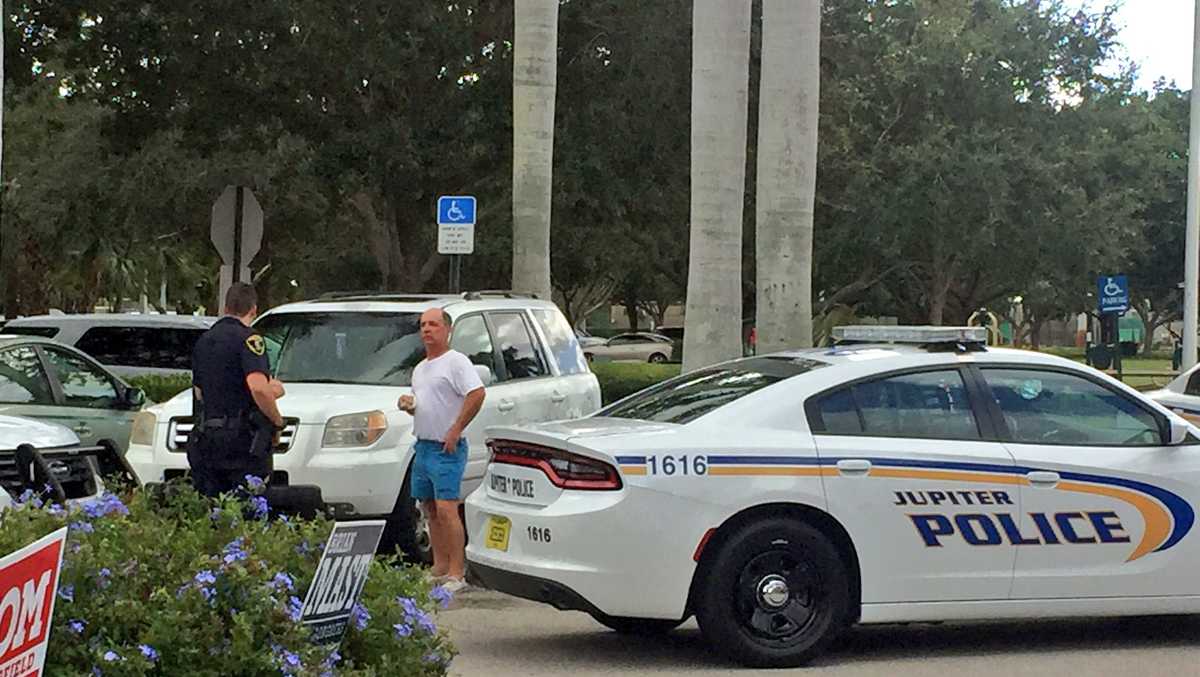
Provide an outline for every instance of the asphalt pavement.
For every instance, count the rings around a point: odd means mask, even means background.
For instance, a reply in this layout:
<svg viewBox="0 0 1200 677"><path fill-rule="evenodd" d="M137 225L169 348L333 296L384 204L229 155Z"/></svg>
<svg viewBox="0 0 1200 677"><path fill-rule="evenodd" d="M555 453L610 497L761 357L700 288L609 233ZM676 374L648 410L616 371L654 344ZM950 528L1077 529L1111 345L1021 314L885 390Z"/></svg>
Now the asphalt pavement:
<svg viewBox="0 0 1200 677"><path fill-rule="evenodd" d="M1010 676L1086 677L1111 675L1125 677L1200 676L1200 616L889 626L857 627L827 655L808 667L789 670L746 670L710 653L693 619L671 634L658 638L625 637L608 630L580 612L566 612L485 590L471 589L441 615L440 624L448 628L459 655L450 668L451 675L467 677L629 675L734 675L741 676L821 674L839 677L933 675L941 677Z"/></svg>

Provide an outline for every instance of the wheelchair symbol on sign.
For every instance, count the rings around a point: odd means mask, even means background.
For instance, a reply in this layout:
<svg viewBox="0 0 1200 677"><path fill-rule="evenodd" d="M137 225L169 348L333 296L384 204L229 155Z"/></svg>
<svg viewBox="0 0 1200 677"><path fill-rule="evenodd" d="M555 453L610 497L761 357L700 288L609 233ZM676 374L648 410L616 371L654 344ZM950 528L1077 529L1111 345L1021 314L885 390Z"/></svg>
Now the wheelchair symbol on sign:
<svg viewBox="0 0 1200 677"><path fill-rule="evenodd" d="M1121 286L1117 284L1113 278L1109 278L1104 288L1104 294L1107 296L1117 296L1121 294L1123 290Z"/></svg>
<svg viewBox="0 0 1200 677"><path fill-rule="evenodd" d="M447 217L449 221L457 222L465 220L465 214L458 206L458 201L451 201L450 206L447 210Z"/></svg>

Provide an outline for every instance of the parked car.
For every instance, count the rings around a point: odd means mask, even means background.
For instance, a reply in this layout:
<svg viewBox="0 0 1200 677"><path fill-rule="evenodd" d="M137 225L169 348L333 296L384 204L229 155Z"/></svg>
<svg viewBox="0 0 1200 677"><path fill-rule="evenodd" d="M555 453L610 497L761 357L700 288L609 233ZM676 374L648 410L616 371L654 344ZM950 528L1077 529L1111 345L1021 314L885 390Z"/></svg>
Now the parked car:
<svg viewBox="0 0 1200 677"><path fill-rule="evenodd" d="M602 344L585 348L585 354L589 362L598 356L614 361L636 361L658 363L669 362L674 352L673 339L661 334L646 332L635 332L616 335Z"/></svg>
<svg viewBox="0 0 1200 677"><path fill-rule="evenodd" d="M578 342L581 347L586 349L592 346L601 345L605 343L606 339L594 336L582 329L576 329L575 331Z"/></svg>
<svg viewBox="0 0 1200 677"><path fill-rule="evenodd" d="M85 446L95 446L102 440L112 440L121 451L128 445L133 420L137 412L145 403L145 392L129 385L80 350L41 337L0 335L0 414L16 415L67 426Z"/></svg>
<svg viewBox="0 0 1200 677"><path fill-rule="evenodd" d="M81 314L77 315L50 315L14 319L3 326L3 334L42 336L78 348L123 377L146 375L190 375L192 350L197 340L218 318L183 315L107 314Z"/></svg>
<svg viewBox="0 0 1200 677"><path fill-rule="evenodd" d="M0 415L0 488L0 510L10 506L28 490L41 494L45 484L57 485L60 494L49 499L70 502L93 498L104 490L96 457L104 450L82 447L77 435L64 426L19 416ZM36 459L21 458L23 452L37 451Z"/></svg>
<svg viewBox="0 0 1200 677"><path fill-rule="evenodd" d="M253 327L264 337L273 374L285 384L287 393L278 404L287 425L276 448L272 484L317 486L336 519L385 518L389 523L384 548L396 543L415 557L429 559L428 529L410 497L407 477L412 459L412 418L397 408L398 397L410 392L412 370L425 356L419 333L420 313L439 307L453 317L451 347L468 356L480 372L487 390L484 406L465 433L470 449L462 490L463 497L480 484L489 461L483 430L489 425L518 425L579 417L600 409L599 383L589 369L569 323L553 303L501 293L454 295L367 295L330 297L276 307L259 318ZM144 483L157 483L184 476L188 469L185 447L192 425L192 396L186 392L160 405L152 406L140 413L126 458Z"/></svg>
<svg viewBox="0 0 1200 677"><path fill-rule="evenodd" d="M1192 368L1180 374L1161 389L1146 392L1146 395L1194 424L1200 425L1200 363Z"/></svg>

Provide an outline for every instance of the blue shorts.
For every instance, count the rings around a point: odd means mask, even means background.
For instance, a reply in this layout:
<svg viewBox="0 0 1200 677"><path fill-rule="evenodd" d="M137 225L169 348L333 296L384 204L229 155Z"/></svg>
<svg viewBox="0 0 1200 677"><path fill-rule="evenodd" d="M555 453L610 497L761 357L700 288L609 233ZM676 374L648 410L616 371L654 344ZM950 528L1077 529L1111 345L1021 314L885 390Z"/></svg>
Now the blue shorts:
<svg viewBox="0 0 1200 677"><path fill-rule="evenodd" d="M442 442L427 440L417 440L414 446L415 453L411 475L411 497L416 500L459 500L462 480L468 456L468 446L465 438L460 438L455 453L446 453Z"/></svg>

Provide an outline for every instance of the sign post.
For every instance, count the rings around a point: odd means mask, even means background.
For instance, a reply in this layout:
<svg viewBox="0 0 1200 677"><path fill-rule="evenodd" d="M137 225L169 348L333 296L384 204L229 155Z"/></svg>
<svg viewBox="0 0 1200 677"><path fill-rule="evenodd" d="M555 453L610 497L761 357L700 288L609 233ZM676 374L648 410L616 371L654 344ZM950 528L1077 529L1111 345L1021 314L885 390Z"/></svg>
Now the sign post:
<svg viewBox="0 0 1200 677"><path fill-rule="evenodd" d="M1114 364L1119 379L1123 379L1119 320L1122 315L1131 308L1128 282L1125 275L1101 276L1097 284L1098 311L1101 317L1101 342L1112 346Z"/></svg>
<svg viewBox="0 0 1200 677"><path fill-rule="evenodd" d="M220 313L228 289L235 282L251 282L249 263L260 249L263 235L263 210L250 189L244 186L227 186L212 208L211 239L222 260L217 307Z"/></svg>
<svg viewBox="0 0 1200 677"><path fill-rule="evenodd" d="M450 293L459 293L461 285L462 256L472 254L474 250L474 232L476 220L476 198L472 196L440 196L437 203L438 223L438 254L451 255L449 278Z"/></svg>

